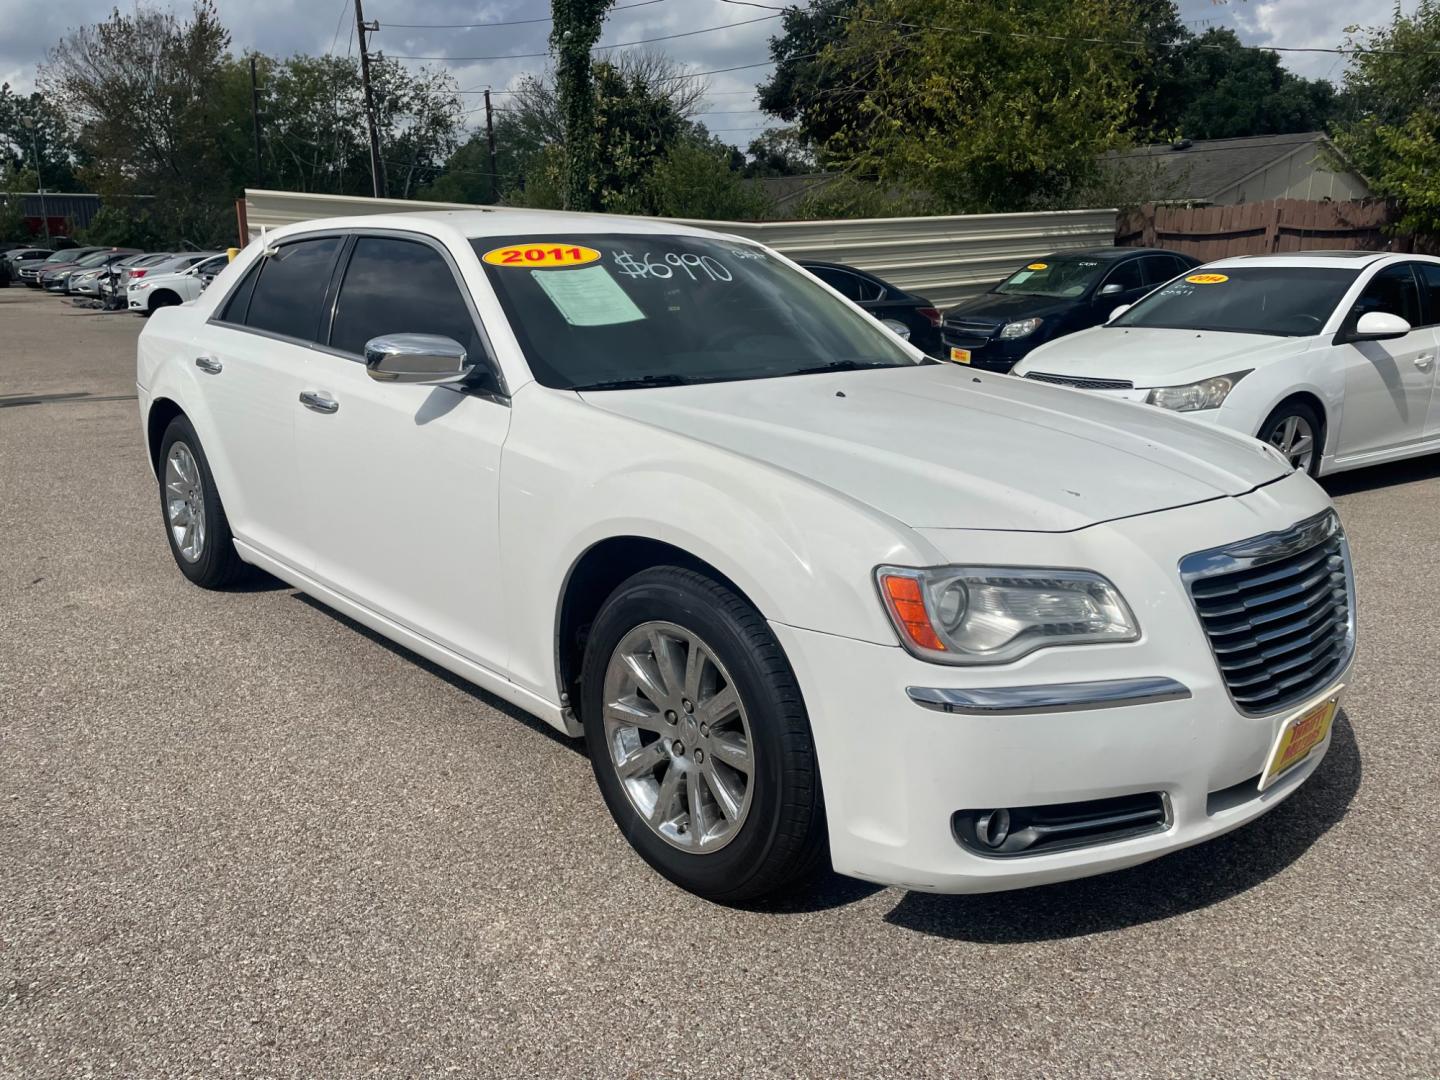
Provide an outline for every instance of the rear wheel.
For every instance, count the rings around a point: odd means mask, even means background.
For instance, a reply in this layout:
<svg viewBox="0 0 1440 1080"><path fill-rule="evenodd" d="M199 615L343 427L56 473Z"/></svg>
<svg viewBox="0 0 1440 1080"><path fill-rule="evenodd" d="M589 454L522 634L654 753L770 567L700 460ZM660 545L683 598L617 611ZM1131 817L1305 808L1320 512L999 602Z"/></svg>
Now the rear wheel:
<svg viewBox="0 0 1440 1080"><path fill-rule="evenodd" d="M204 588L217 589L235 583L245 575L247 568L236 552L226 516L205 456L193 427L182 414L171 421L162 437L159 460L160 501L168 542L177 566L190 581Z"/></svg>
<svg viewBox="0 0 1440 1080"><path fill-rule="evenodd" d="M1322 451L1322 423L1312 407L1301 401L1290 401L1279 405L1261 428L1258 437L1278 449L1296 469L1317 477Z"/></svg>
<svg viewBox="0 0 1440 1080"><path fill-rule="evenodd" d="M147 314L164 307L180 305L182 299L176 294L167 290L155 293L150 298L147 310Z"/></svg>
<svg viewBox="0 0 1440 1080"><path fill-rule="evenodd" d="M628 841L658 872L691 892L719 902L742 903L788 891L815 870L824 852L825 827L820 786L808 719L794 675L763 617L730 589L694 571L661 566L641 572L623 583L603 606L588 635L582 682L582 712L592 765L609 810Z"/></svg>

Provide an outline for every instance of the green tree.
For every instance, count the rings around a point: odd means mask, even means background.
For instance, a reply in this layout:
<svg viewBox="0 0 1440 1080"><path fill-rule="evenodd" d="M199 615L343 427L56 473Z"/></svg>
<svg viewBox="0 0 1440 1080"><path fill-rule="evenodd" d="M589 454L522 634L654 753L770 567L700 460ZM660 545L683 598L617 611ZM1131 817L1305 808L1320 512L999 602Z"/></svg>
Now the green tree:
<svg viewBox="0 0 1440 1080"><path fill-rule="evenodd" d="M782 17L780 34L770 40L770 52L775 64L772 74L757 87L757 100L763 110L792 125L801 143L807 147L822 147L843 130L855 131L862 120L857 108L864 99L863 82L869 66L866 59L840 47L846 38L850 22L860 10L860 0L815 0L807 6L788 7Z"/></svg>
<svg viewBox="0 0 1440 1080"><path fill-rule="evenodd" d="M721 221L754 219L763 216L767 203L762 193L744 179L741 171L735 168L727 147L688 138L673 145L655 164L646 184L647 212L662 216Z"/></svg>
<svg viewBox="0 0 1440 1080"><path fill-rule="evenodd" d="M1355 31L1346 45L1374 50L1353 55L1345 79L1346 118L1333 135L1338 149L1367 180L1375 193L1395 199L1402 213L1396 224L1400 231L1440 235L1440 2L1422 0L1408 16L1397 6L1390 25Z"/></svg>
<svg viewBox="0 0 1440 1080"><path fill-rule="evenodd" d="M83 164L83 156L75 144L74 132L63 110L39 92L24 96L14 93L8 83L0 84L0 190L34 190L37 185L37 148L39 156L39 174L47 191L76 191L82 189L75 171Z"/></svg>
<svg viewBox="0 0 1440 1080"><path fill-rule="evenodd" d="M146 210L134 211L116 206L103 206L85 228L77 231L76 238L82 245L99 245L137 248L143 250L158 250L166 245L165 229Z"/></svg>
<svg viewBox="0 0 1440 1080"><path fill-rule="evenodd" d="M755 177L793 176L814 172L818 166L811 148L795 128L777 127L767 129L749 143L747 151L750 160L745 167L745 175Z"/></svg>
<svg viewBox="0 0 1440 1080"><path fill-rule="evenodd" d="M1139 94L1127 55L1119 49L1074 47L1073 38L1132 38L1137 32L1135 7L1126 0L1030 0L1026 3L998 5L981 0L861 0L841 42L827 47L823 58L844 71L863 71L854 122L849 122L825 143L826 156L858 177L873 177L884 187L929 194L937 208L947 212L1013 211L1062 204L1077 185L1094 175L1101 153L1125 145Z"/></svg>
<svg viewBox="0 0 1440 1080"><path fill-rule="evenodd" d="M600 208L601 200L596 179L597 148L594 138L595 103L591 75L591 51L599 38L605 13L614 0L552 0L552 29L550 44L556 58L556 88L565 131L562 192L564 208L574 210L593 210Z"/></svg>

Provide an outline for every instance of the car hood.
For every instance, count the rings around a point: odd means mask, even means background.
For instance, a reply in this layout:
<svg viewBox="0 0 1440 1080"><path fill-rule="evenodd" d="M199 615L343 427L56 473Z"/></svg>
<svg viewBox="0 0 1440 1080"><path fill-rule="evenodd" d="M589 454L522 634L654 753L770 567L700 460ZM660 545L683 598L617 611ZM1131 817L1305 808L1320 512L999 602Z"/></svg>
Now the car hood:
<svg viewBox="0 0 1440 1080"><path fill-rule="evenodd" d="M1037 531L1071 531L1104 521L1248 492L1290 471L1254 441L1143 406L997 375L982 375L950 365L935 365L637 390L589 392L581 396L595 407L698 440L813 480L913 527Z"/></svg>
<svg viewBox="0 0 1440 1080"><path fill-rule="evenodd" d="M1068 311L1078 303L1081 298L1065 298L988 292L961 301L946 311L944 315L978 319L992 319L997 322L1059 314Z"/></svg>
<svg viewBox="0 0 1440 1080"><path fill-rule="evenodd" d="M1128 379L1137 387L1171 386L1248 369L1308 350L1315 339L1266 335L1192 330L1100 326L1058 339L1031 352L1013 371L1019 376L1032 372L1110 379Z"/></svg>

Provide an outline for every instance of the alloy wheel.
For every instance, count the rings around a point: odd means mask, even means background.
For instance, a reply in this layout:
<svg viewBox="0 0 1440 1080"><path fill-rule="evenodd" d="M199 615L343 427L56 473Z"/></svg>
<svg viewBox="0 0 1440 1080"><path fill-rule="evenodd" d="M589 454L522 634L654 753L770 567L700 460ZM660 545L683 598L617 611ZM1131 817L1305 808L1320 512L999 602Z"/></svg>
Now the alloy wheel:
<svg viewBox="0 0 1440 1080"><path fill-rule="evenodd" d="M176 549L186 562L196 563L204 553L206 534L203 484L197 462L190 448L183 442L177 441L172 446L165 465L165 504L167 520Z"/></svg>
<svg viewBox="0 0 1440 1080"><path fill-rule="evenodd" d="M734 683L712 649L693 633L673 623L654 621L639 624L624 636L611 655L604 678L603 723L610 762L632 807L650 830L677 849L706 855L725 846L737 835L750 810L754 785L753 742L745 708Z"/></svg>
<svg viewBox="0 0 1440 1080"><path fill-rule="evenodd" d="M1314 455L1315 447L1315 433L1310 423L1304 416L1290 415L1278 423L1271 432L1268 441L1286 457L1297 471L1308 471Z"/></svg>

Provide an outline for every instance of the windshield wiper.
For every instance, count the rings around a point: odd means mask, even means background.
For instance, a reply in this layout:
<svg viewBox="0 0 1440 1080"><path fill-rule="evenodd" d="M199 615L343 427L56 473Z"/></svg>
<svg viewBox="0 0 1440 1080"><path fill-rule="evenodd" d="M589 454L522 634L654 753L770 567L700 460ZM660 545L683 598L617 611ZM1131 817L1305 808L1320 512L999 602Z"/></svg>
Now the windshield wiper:
<svg viewBox="0 0 1440 1080"><path fill-rule="evenodd" d="M579 392L599 390L614 390L647 387L659 387L689 385L702 380L677 374L647 374L647 375L605 380L573 386L569 389Z"/></svg>
<svg viewBox="0 0 1440 1080"><path fill-rule="evenodd" d="M782 374L797 375L849 371L902 366L883 361L878 362L870 361L860 361L852 359L842 359L814 366L795 369Z"/></svg>

